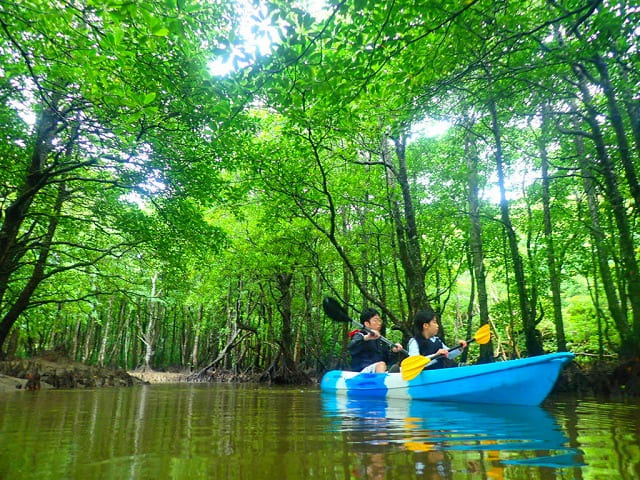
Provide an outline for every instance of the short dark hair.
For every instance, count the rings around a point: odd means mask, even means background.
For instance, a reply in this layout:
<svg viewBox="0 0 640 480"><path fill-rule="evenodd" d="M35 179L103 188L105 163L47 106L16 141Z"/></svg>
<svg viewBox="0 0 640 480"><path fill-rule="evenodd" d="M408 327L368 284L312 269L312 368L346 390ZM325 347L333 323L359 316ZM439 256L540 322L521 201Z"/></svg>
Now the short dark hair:
<svg viewBox="0 0 640 480"><path fill-rule="evenodd" d="M416 313L414 320L414 336L420 336L422 333L422 328L424 323L428 323L438 316L437 312L431 309L426 310L421 310Z"/></svg>
<svg viewBox="0 0 640 480"><path fill-rule="evenodd" d="M372 308L367 308L362 311L360 315L360 320L362 324L366 321L368 321L373 317L377 315L379 316L380 314L376 309Z"/></svg>

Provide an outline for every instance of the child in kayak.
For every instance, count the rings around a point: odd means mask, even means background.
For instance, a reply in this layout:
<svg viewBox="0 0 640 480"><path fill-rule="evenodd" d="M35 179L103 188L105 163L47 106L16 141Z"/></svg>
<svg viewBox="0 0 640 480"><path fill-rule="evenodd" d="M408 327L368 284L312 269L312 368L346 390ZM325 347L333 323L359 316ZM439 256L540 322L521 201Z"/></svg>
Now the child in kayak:
<svg viewBox="0 0 640 480"><path fill-rule="evenodd" d="M437 335L439 328L438 319L436 313L432 310L421 310L416 315L414 321L414 336L409 340L408 347L409 355L420 355L427 356L442 355L431 361L425 368L433 369L444 368L451 365L446 361L457 357L467 345L467 342L463 340L458 340L462 348L449 352L447 347Z"/></svg>
<svg viewBox="0 0 640 480"><path fill-rule="evenodd" d="M367 330L360 330L353 332L348 348L352 358L352 370L367 373L384 373L387 369L387 365L391 363L393 359L392 353L399 352L403 348L401 344L397 343L391 347L391 352L389 351L389 347L382 342L380 331L382 327L382 322L379 312L371 307L363 311L360 316L360 321Z"/></svg>

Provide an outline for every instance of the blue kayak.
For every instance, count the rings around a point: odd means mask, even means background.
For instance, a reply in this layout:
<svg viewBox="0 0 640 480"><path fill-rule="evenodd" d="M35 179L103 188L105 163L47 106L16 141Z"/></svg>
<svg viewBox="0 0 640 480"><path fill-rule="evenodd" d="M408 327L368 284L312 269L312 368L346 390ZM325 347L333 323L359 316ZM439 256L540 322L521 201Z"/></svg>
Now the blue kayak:
<svg viewBox="0 0 640 480"><path fill-rule="evenodd" d="M514 360L453 368L422 371L418 376L408 381L403 380L400 373L362 373L336 370L325 373L319 386L323 392L331 392L345 394L350 397L370 398L374 399L397 398L443 402L526 405L540 405L551 391L563 366L575 357L570 351Z"/></svg>

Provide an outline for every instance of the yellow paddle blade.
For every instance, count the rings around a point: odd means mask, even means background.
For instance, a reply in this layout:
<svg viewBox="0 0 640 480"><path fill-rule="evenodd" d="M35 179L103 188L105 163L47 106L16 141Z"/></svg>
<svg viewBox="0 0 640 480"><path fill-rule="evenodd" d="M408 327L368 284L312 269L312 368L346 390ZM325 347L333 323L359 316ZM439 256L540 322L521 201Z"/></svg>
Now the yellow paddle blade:
<svg viewBox="0 0 640 480"><path fill-rule="evenodd" d="M427 442L409 441L405 441L404 444L407 449L414 452L427 452L433 450L434 448L433 444L425 443Z"/></svg>
<svg viewBox="0 0 640 480"><path fill-rule="evenodd" d="M416 377L432 359L421 355L415 355L408 357L401 362L401 375L403 380L408 381Z"/></svg>
<svg viewBox="0 0 640 480"><path fill-rule="evenodd" d="M474 340L479 344L482 345L487 344L490 340L491 337L490 328L489 324L486 324L481 327L478 330L474 336Z"/></svg>

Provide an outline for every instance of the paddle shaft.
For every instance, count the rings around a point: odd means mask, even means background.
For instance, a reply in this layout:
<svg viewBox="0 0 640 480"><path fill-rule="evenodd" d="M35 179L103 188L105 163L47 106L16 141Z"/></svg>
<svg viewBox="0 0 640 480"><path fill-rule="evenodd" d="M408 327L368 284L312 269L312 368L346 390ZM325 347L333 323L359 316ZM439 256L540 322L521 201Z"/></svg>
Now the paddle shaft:
<svg viewBox="0 0 640 480"><path fill-rule="evenodd" d="M359 322L355 320L351 319L352 322L368 333L372 333L373 331L374 330L368 328ZM381 340L390 347L395 347L396 344L392 342L386 338L384 336L380 335L380 340ZM408 353L403 347L400 351L399 349L398 352L403 352L408 355Z"/></svg>
<svg viewBox="0 0 640 480"><path fill-rule="evenodd" d="M456 346L448 349L447 351L450 352L461 349L463 345L459 344ZM433 356L428 357L433 360L445 355L441 353L440 354L436 354ZM475 341L475 337L471 339L467 340L467 345Z"/></svg>
<svg viewBox="0 0 640 480"><path fill-rule="evenodd" d="M351 322L357 325L362 330L368 333L372 333L374 331L361 323L351 318L337 301L331 297L325 297L323 301L323 308L326 314L333 320L341 322ZM395 347L395 344L380 334L379 338L389 347ZM401 351L408 355L408 353L403 347L400 351Z"/></svg>

